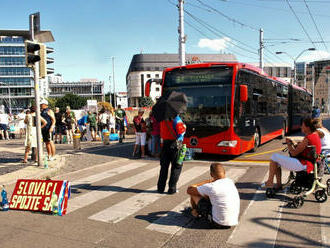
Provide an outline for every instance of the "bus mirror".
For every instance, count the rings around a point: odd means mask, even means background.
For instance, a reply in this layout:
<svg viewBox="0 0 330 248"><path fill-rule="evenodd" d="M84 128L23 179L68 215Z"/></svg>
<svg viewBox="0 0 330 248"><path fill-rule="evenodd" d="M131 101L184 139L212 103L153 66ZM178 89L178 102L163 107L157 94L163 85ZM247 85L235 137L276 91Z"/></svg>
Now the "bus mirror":
<svg viewBox="0 0 330 248"><path fill-rule="evenodd" d="M150 93L151 81L148 80L145 85L145 96L148 97L150 96Z"/></svg>
<svg viewBox="0 0 330 248"><path fill-rule="evenodd" d="M242 102L246 102L248 99L248 89L247 85L240 85L240 101Z"/></svg>

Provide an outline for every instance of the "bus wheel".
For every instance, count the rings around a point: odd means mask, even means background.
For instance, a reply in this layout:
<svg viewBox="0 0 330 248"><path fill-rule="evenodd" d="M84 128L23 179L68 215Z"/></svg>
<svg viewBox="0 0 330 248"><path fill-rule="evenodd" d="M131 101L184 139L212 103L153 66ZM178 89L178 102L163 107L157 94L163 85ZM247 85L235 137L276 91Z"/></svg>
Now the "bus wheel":
<svg viewBox="0 0 330 248"><path fill-rule="evenodd" d="M257 128L254 135L254 146L252 150L254 152L256 152L258 147L260 144L260 136L259 131Z"/></svg>

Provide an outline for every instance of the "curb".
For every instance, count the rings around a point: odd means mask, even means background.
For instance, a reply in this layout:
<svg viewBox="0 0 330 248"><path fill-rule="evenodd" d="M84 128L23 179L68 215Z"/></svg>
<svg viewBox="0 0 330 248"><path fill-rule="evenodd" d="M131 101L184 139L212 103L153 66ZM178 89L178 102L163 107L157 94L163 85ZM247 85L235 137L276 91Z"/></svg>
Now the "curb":
<svg viewBox="0 0 330 248"><path fill-rule="evenodd" d="M44 179L48 177L52 177L56 175L61 169L61 168L65 166L66 162L65 156L58 156L56 160L54 161L49 162L49 168L47 169L41 168L34 166L28 166L22 169L0 176L0 185L4 185L7 186L15 183L19 179Z"/></svg>

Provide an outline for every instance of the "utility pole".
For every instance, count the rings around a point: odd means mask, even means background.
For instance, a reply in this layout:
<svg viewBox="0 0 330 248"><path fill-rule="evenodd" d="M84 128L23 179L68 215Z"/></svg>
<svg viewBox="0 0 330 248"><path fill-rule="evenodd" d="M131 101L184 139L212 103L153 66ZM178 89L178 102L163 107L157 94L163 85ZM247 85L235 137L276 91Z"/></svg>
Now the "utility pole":
<svg viewBox="0 0 330 248"><path fill-rule="evenodd" d="M11 100L11 96L10 85L8 82L8 101L9 109L9 113L12 114Z"/></svg>
<svg viewBox="0 0 330 248"><path fill-rule="evenodd" d="M112 67L113 76L112 74L113 82L113 86L114 98L113 96L114 100L114 108L118 107L117 106L116 101L116 96L115 81L115 76L114 65L115 61L114 63L115 58L113 56L112 59L112 63L113 69Z"/></svg>
<svg viewBox="0 0 330 248"><path fill-rule="evenodd" d="M312 67L312 106L315 106L315 64L313 64Z"/></svg>
<svg viewBox="0 0 330 248"><path fill-rule="evenodd" d="M109 102L111 106L113 106L112 104L111 97L112 99L111 94L111 75L109 75Z"/></svg>
<svg viewBox="0 0 330 248"><path fill-rule="evenodd" d="M184 7L183 9L184 0L178 0L179 2L178 9L179 7L179 25L178 29L179 35L179 60L180 66L185 66L185 43L186 39L184 33Z"/></svg>
<svg viewBox="0 0 330 248"><path fill-rule="evenodd" d="M36 114L36 119L37 139L37 145L38 155L37 153L38 159L38 166L42 166L42 156L43 152L41 138L41 130L40 105L39 86L39 62L36 62L34 68L33 67L34 75L34 88L35 94ZM35 16L36 15L32 14L29 16L30 20L30 32L32 41L35 41L34 26L34 18Z"/></svg>
<svg viewBox="0 0 330 248"><path fill-rule="evenodd" d="M264 29L260 28L259 44L260 46L259 53L260 57L259 62L259 67L263 70L264 65L263 56L264 43L263 40L263 30Z"/></svg>

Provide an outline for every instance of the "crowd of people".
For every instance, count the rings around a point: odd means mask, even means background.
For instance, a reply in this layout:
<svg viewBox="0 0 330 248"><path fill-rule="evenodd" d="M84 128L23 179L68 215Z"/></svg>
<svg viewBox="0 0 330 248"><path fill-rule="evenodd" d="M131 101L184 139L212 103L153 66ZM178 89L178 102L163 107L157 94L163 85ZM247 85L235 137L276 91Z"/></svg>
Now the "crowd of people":
<svg viewBox="0 0 330 248"><path fill-rule="evenodd" d="M113 134L118 134L120 143L124 139L128 127L128 123L125 110L123 110L119 104L117 109L106 110L103 108L99 111L94 112L90 111L86 113L83 112L82 116L78 119L75 114L68 105L63 113L58 106L53 110L49 108L47 99L42 99L40 103L40 117L42 140L45 144L47 152L47 159L50 161L55 160L56 150L55 144L61 144L65 143L69 144L73 143L73 137L74 133L80 133L80 140L88 140L87 133L90 133L91 141L102 140L104 130ZM32 161L37 165L37 149L36 110L36 106L31 106L28 110L23 110L17 115L8 114L0 112L0 139L8 140L15 137L19 131L19 138L25 137L25 154L22 163L27 163L29 152L33 151Z"/></svg>
<svg viewBox="0 0 330 248"><path fill-rule="evenodd" d="M179 114L173 118L168 118L158 122L153 111L149 112L148 117L144 118L145 109L141 108L133 119L135 134L135 142L133 153L133 158L143 158L147 155L153 157L160 158L160 171L157 186L158 193L163 194L168 180L168 195L178 193L177 186L183 165L178 159L181 151L186 127ZM42 138L45 143L49 160L53 160L56 152L54 143L72 143L74 133L81 133L81 140L86 135L86 129L90 131L92 142L102 137L102 131L106 130L111 133L119 133L119 142L124 139L128 125L126 113L119 104L118 109L108 111L101 109L98 113L90 111L78 120L68 105L63 114L57 106L54 112L48 108L47 100L42 100L40 105L41 115ZM210 167L210 179L189 186L186 193L190 195L191 208L186 209L191 217L206 217L215 228L230 228L238 223L240 203L238 191L233 181L225 176L225 168L219 163L212 163ZM296 155L303 154L310 145L315 146L317 154L330 151L330 132L323 126L321 118L306 118L302 124L302 131L305 135L304 139L298 144L294 145L291 139L286 139L290 156L286 156L279 154L273 154L270 163L268 180L263 184L267 188L274 188L279 191L282 187L281 172L282 168L292 171L313 171L313 164L305 158L300 158ZM30 109L17 115L16 119L24 123L22 134L26 133L24 164L28 159L28 152L37 146L36 137L36 107L31 107ZM10 122L10 115L4 116L3 113L0 117L0 127L3 137L8 138L7 130ZM276 186L273 185L275 176L277 180ZM170 174L168 179L168 170L171 165Z"/></svg>

